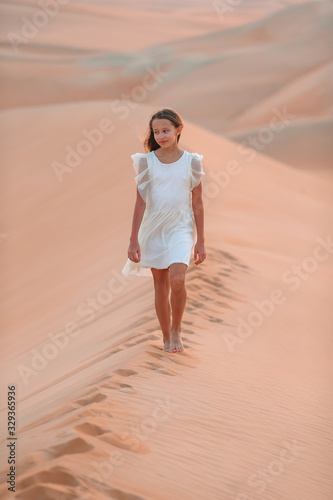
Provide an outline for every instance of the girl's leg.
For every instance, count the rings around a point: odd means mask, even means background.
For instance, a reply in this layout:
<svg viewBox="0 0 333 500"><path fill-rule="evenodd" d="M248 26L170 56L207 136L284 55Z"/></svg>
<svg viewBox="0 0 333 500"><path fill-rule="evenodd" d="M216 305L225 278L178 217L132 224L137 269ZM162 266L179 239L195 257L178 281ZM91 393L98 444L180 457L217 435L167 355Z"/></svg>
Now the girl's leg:
<svg viewBox="0 0 333 500"><path fill-rule="evenodd" d="M155 307L157 315L163 335L164 349L165 351L169 350L170 344L170 334L171 314L171 310L169 298L170 288L169 269L159 269L151 268L152 274L153 274L155 293Z"/></svg>
<svg viewBox="0 0 333 500"><path fill-rule="evenodd" d="M181 322L186 302L187 294L185 286L185 277L187 269L187 265L182 263L175 263L170 266L170 275L171 297L172 321L170 336L170 351L175 352L180 352L184 350L181 338Z"/></svg>

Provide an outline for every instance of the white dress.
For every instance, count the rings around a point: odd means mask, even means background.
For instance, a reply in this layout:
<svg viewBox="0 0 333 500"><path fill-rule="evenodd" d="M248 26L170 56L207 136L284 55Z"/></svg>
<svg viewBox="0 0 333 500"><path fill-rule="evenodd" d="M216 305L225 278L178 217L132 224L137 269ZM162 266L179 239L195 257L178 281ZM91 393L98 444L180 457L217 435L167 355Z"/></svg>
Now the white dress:
<svg viewBox="0 0 333 500"><path fill-rule="evenodd" d="M135 179L140 195L146 203L145 210L138 234L138 239L141 251L141 257L140 262L136 263L128 259L122 271L123 275L152 276L151 268L166 269L173 263L183 263L189 265L192 249L195 244L195 225L191 202L191 192L193 188L199 185L202 175L205 175L201 161L203 156L198 154L185 151L180 159L170 164L161 163L153 151L146 154L138 153L131 155L133 162L133 167L137 175Z"/></svg>

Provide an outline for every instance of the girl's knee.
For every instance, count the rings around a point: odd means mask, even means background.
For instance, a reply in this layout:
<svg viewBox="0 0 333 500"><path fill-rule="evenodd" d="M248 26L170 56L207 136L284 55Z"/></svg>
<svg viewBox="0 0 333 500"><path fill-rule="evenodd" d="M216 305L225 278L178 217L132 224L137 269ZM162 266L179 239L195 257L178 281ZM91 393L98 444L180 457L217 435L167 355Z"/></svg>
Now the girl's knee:
<svg viewBox="0 0 333 500"><path fill-rule="evenodd" d="M179 290L185 286L185 276L182 274L178 274L180 275L175 275L170 277L170 285L173 290Z"/></svg>
<svg viewBox="0 0 333 500"><path fill-rule="evenodd" d="M152 268L151 269L153 276L153 278L155 285L159 285L159 286L167 283L169 279L169 272L167 269L159 270Z"/></svg>

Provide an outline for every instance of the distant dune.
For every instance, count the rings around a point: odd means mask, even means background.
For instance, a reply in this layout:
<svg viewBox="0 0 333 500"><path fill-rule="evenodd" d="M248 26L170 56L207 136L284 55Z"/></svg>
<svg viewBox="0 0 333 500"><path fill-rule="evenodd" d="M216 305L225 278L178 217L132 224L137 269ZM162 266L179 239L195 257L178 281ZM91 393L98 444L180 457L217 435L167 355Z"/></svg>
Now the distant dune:
<svg viewBox="0 0 333 500"><path fill-rule="evenodd" d="M3 34L1 105L3 109L24 106L44 105L60 102L112 99L130 99L155 106L164 103L179 110L192 122L235 140L242 139L256 127L269 125L276 108L285 109L295 117L286 126L298 129L307 119L307 131L311 126L311 119L333 117L333 33L331 29L333 21L333 6L331 1L315 1L288 5L283 8L270 8L263 17L262 3L251 2L237 7L238 13L257 12L257 18L237 26L227 24L230 16L234 14L232 8L220 16L217 2L214 9L203 8L204 2L198 2L195 9L176 9L174 2L163 2L148 12L141 6L135 8L135 15L129 16L128 4L120 5L64 4L56 16L28 42L16 44ZM276 142L265 149L265 153L298 167L302 167L303 158L290 149L286 133L278 134ZM314 130L313 134L307 132L308 146L312 150L305 167L316 168L315 153L319 148L327 158L330 154L330 139L326 133L318 143L318 135ZM7 4L1 7L14 32L14 23L21 23L14 14L13 7ZM32 16L33 8L29 3L24 9L26 19ZM284 150L283 157L276 153L282 146ZM89 36L90 30L94 30L94 36ZM134 31L135 37L127 36ZM136 89L144 86L143 92Z"/></svg>
<svg viewBox="0 0 333 500"><path fill-rule="evenodd" d="M2 278L0 310L3 333L0 342L2 368L0 394L1 431L0 496L5 499L36 500L315 500L328 500L332 495L332 434L331 357L333 251L332 126L332 2L243 2L221 15L226 4L195 1L68 2L50 22L15 54L5 33L20 31L23 18L31 19L41 4L25 0L0 6L3 25L0 50L2 70L0 123L2 168L1 185L0 269ZM136 189L130 155L143 151L142 142L151 113L163 107L175 107L185 119L180 148L203 155L206 261L197 267L192 256L186 277L187 301L183 321L184 353L170 355L162 351L162 334L155 314L152 278L127 278L120 274L126 260ZM17 407L17 465L15 494L8 491L7 392L15 384Z"/></svg>

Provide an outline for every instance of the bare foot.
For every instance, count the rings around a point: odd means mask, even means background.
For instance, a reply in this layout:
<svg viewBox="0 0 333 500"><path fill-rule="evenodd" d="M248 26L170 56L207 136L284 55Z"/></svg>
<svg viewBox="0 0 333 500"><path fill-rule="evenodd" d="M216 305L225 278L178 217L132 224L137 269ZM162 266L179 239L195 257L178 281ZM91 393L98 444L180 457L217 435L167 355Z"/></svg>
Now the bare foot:
<svg viewBox="0 0 333 500"><path fill-rule="evenodd" d="M169 352L180 352L184 351L184 349L181 338L181 329L179 332L175 330L176 331L172 331L171 329L170 336L170 345L168 351Z"/></svg>
<svg viewBox="0 0 333 500"><path fill-rule="evenodd" d="M167 351L168 352L170 348L170 342L171 341L167 340L165 341L164 342L164 346L163 351Z"/></svg>
<svg viewBox="0 0 333 500"><path fill-rule="evenodd" d="M163 338L164 346L163 351L169 351L170 345L170 336L163 336Z"/></svg>

